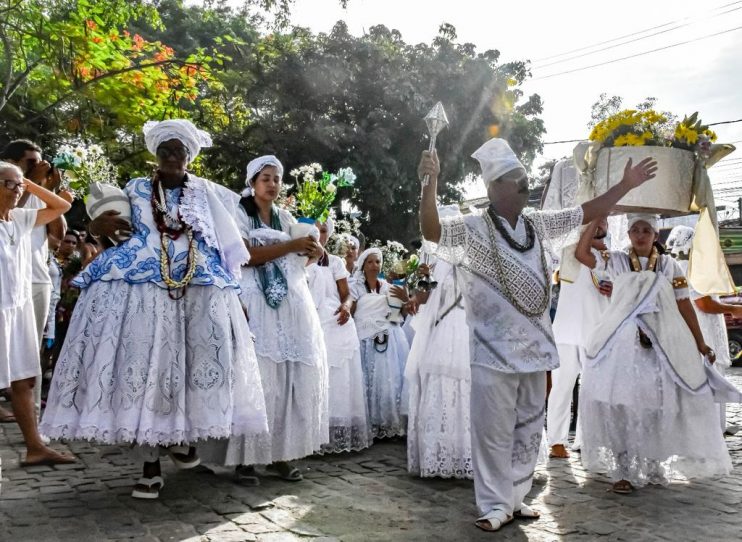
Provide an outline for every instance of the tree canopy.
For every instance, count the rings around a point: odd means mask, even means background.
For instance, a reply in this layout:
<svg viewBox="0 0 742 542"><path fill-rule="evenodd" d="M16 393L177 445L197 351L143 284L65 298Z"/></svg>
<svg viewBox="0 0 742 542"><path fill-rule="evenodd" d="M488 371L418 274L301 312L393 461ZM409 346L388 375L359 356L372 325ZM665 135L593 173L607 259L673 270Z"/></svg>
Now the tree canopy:
<svg viewBox="0 0 742 542"><path fill-rule="evenodd" d="M245 164L258 154L275 153L289 170L304 163L319 162L329 170L351 166L358 176L352 200L361 212L367 236L408 242L418 235L416 212L419 187L416 171L420 153L429 144L423 117L438 100L444 103L451 125L437 140L442 166L442 198L447 202L460 200L463 180L479 168L469 155L491 135L505 137L528 167L541 148L542 106L539 95L525 96L519 87L530 74L526 62L501 63L497 50L478 51L474 44L459 41L454 28L444 23L432 43L410 44L395 30L376 25L361 36L353 36L341 21L328 33L314 34L307 28L280 26L265 31L257 7L287 16L290 0L250 1L237 10L218 0L190 6L179 0L162 0L154 3L117 0L70 0L38 1L0 0L0 84L0 124L3 138L30 137L50 146L72 135L101 142L126 175L144 172L146 156L139 131L144 120L177 117L189 118L212 133L215 147L204 151L195 168L210 179L237 189L243 185Z"/></svg>

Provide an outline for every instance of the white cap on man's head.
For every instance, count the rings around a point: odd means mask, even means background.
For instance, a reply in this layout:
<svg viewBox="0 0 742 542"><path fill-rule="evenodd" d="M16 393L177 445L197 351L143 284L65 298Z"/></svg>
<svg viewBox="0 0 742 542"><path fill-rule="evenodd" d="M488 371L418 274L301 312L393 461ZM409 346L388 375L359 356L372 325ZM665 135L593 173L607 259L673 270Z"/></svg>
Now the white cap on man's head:
<svg viewBox="0 0 742 542"><path fill-rule="evenodd" d="M470 156L479 161L482 172L482 176L485 187L488 187L489 183L501 177L511 171L519 168L525 170L524 166L518 159L506 140L499 138L493 138L485 143Z"/></svg>

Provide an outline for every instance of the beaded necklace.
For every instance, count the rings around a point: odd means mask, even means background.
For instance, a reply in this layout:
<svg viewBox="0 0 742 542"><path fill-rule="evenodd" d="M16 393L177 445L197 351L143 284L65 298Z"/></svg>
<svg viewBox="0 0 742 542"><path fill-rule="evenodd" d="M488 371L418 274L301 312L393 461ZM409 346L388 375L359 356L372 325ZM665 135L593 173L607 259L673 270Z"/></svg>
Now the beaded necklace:
<svg viewBox="0 0 742 542"><path fill-rule="evenodd" d="M532 249L535 243L535 229L529 220L525 217L523 217L526 231L526 243L522 244L516 241L502 224L500 218L496 213L492 205L487 208L487 212L497 230L511 248L522 253Z"/></svg>
<svg viewBox="0 0 742 542"><path fill-rule="evenodd" d="M635 272L642 272L642 267L638 257L633 247L629 250L629 257L632 269ZM659 255L659 253L656 247L653 247L651 253L649 257L648 265L646 270L649 271L655 272Z"/></svg>
<svg viewBox="0 0 742 542"><path fill-rule="evenodd" d="M492 214L488 212L485 216L489 231L494 259L494 263L495 273L499 283L502 285L503 293L510 303L523 315L529 317L541 317L544 313L549 303L550 295L550 280L549 272L543 247L540 250L542 272L544 279L544 286L543 293L539 302L535 309L530 309L523 304L513 292L510 277L505 271L503 258L498 247L495 231L499 231L496 225L500 218L492 219ZM527 217L523 217L525 224L535 230ZM531 244L535 244L535 231L533 232L534 239Z"/></svg>
<svg viewBox="0 0 742 542"><path fill-rule="evenodd" d="M196 245L192 228L183 222L179 212L175 215L168 209L167 200L157 170L152 178L152 194L151 199L153 215L157 228L160 234L160 272L168 291L168 296L173 300L182 299L186 294L187 288L196 272ZM188 242L188 249L185 276L180 280L175 280L172 276L172 263L169 253L169 246L180 237L185 231ZM179 296L174 292L181 289L182 291Z"/></svg>

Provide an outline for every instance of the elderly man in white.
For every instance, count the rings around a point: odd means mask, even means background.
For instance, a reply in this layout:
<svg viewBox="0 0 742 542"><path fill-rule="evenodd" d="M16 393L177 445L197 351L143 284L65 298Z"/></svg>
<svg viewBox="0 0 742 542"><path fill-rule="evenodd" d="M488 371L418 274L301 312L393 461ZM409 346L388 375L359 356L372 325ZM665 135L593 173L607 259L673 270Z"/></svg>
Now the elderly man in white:
<svg viewBox="0 0 742 542"><path fill-rule="evenodd" d="M583 224L608 213L620 198L655 175L656 163L648 158L634 167L628 162L621 182L602 195L580 206L561 211L523 213L529 191L526 171L505 140L496 138L487 142L472 155L480 164L491 205L484 213L439 220L436 199L439 164L436 152L423 152L419 168L420 177L429 176L430 182L423 186L420 208L421 229L424 238L439 244L438 255L461 269L468 325L470 329L472 449L476 500L480 515L475 526L487 531L496 531L516 517L534 519L539 515L522 502L530 488L543 430L547 371L557 368L559 363L548 314L550 295L550 272L546 256L546 244Z"/></svg>

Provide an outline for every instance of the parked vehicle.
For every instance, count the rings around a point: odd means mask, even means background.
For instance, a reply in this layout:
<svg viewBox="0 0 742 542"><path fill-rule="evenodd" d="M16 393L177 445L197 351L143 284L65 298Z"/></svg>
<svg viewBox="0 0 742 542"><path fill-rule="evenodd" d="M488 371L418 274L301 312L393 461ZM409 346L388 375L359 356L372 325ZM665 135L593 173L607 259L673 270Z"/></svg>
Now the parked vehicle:
<svg viewBox="0 0 742 542"><path fill-rule="evenodd" d="M734 317L728 314L724 314L728 335L728 340L730 357L734 366L742 366L742 318ZM742 297L739 293L733 296L726 296L721 299L724 303L735 304L742 304Z"/></svg>

